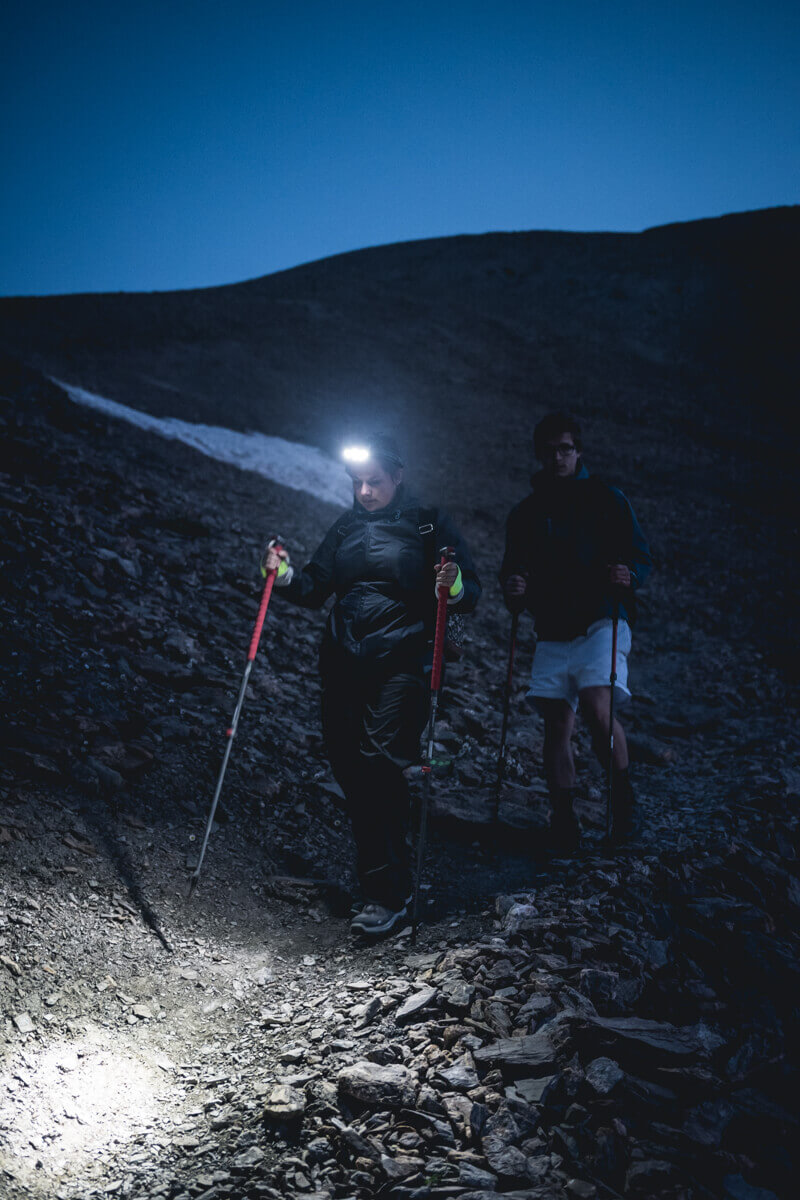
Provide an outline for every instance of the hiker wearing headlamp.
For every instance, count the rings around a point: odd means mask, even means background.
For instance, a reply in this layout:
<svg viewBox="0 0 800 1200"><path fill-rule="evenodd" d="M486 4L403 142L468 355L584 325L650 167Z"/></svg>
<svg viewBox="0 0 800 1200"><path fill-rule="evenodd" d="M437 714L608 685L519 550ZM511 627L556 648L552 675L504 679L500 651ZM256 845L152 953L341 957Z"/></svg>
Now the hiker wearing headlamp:
<svg viewBox="0 0 800 1200"><path fill-rule="evenodd" d="M297 572L274 548L268 548L264 569L278 569L274 594L304 607L318 608L335 595L320 652L323 734L332 771L344 794L344 807L352 822L362 900L351 926L355 932L373 936L387 933L407 917L412 883L408 845L409 797L404 769L419 760L419 740L428 715L429 693L425 677L439 585L448 589L448 610L464 613L472 612L482 590L468 548L446 511L422 508L403 483L404 465L394 440L380 434L362 446L349 446L342 454L353 485L353 506L334 523L307 565ZM437 550L445 543L455 548L454 561L438 565Z"/></svg>

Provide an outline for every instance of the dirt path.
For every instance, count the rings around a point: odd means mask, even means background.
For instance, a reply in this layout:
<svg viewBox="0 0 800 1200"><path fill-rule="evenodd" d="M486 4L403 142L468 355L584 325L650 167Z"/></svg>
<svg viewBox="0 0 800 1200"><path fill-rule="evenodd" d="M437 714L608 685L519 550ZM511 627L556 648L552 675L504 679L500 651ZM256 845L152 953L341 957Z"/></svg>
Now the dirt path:
<svg viewBox="0 0 800 1200"><path fill-rule="evenodd" d="M220 1162L232 1152L224 1131L242 1124L275 1079L305 1085L322 1075L332 1040L349 1041L354 1006L379 994L387 977L408 978L409 935L374 948L349 937L347 918L333 915L327 887L279 876L265 888L262 854L235 829L214 836L204 879L191 902L186 901L188 839L184 828L153 829L137 818L116 819L100 806L82 812L34 790L27 804L16 806L3 851L6 889L0 922L3 931L7 1013L16 1028L4 1068L8 1090L3 1119L7 1150L2 1161L10 1196L89 1195L91 1187L137 1196L151 1193L177 1169L204 1177L198 1159ZM490 916L450 910L420 934L420 948L475 936ZM434 846L433 856L440 880L465 853L450 846L450 861L442 861ZM472 873L485 871L486 856L472 852ZM292 1040L302 1033L309 1050L293 1053ZM486 901L497 880L483 873ZM525 862L515 865L519 883L530 871Z"/></svg>

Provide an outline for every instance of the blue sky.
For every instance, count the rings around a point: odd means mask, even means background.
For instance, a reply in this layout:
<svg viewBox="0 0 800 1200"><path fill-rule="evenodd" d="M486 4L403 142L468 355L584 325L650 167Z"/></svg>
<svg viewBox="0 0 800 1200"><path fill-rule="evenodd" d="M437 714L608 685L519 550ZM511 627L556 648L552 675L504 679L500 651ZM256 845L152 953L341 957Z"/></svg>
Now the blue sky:
<svg viewBox="0 0 800 1200"><path fill-rule="evenodd" d="M636 231L654 224L797 202L800 174L800 4L595 0L396 3L172 0L120 8L93 0L25 5L7 0L0 22L0 151L4 177L0 197L0 294L159 290L234 282L359 247L412 239L496 230L547 229Z"/></svg>

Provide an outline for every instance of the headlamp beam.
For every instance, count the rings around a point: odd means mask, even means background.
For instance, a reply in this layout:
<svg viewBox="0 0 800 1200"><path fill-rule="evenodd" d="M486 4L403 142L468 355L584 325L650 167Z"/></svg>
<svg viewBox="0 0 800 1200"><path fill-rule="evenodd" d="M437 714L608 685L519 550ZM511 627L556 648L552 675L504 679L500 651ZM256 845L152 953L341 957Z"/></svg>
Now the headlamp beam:
<svg viewBox="0 0 800 1200"><path fill-rule="evenodd" d="M372 456L371 451L367 446L359 444L345 446L342 451L341 456L346 463L353 464L362 464L370 460Z"/></svg>

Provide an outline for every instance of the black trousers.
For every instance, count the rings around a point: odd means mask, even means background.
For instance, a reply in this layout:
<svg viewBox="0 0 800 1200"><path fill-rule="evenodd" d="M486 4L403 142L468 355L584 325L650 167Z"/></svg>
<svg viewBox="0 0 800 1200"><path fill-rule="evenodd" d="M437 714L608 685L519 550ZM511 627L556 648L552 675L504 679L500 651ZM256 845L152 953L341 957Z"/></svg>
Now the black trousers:
<svg viewBox="0 0 800 1200"><path fill-rule="evenodd" d="M429 690L421 662L385 664L365 663L329 645L321 656L323 737L333 774L345 794L344 808L350 818L357 850L357 870L365 901L374 901L396 910L401 908L412 888L408 839L410 800L403 769L419 759L419 739L428 717Z"/></svg>

